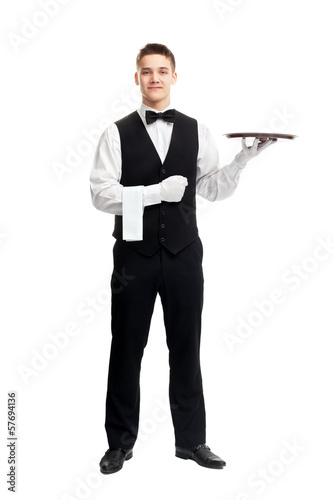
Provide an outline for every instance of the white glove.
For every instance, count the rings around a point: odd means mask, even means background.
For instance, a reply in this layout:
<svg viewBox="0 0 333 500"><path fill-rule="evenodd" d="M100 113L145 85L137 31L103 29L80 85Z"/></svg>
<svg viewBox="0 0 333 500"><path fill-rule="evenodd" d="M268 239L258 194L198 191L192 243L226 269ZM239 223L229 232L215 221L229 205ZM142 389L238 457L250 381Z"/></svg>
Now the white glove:
<svg viewBox="0 0 333 500"><path fill-rule="evenodd" d="M169 202L177 202L181 201L185 191L185 189L188 184L187 178L180 175L171 176L160 183L161 189L161 200Z"/></svg>
<svg viewBox="0 0 333 500"><path fill-rule="evenodd" d="M236 155L235 160L239 165L245 166L249 160L257 156L265 149L269 146L277 141L276 139L271 139L265 140L259 143L259 139L257 137L254 141L251 147L246 147L246 139L242 137L242 151Z"/></svg>

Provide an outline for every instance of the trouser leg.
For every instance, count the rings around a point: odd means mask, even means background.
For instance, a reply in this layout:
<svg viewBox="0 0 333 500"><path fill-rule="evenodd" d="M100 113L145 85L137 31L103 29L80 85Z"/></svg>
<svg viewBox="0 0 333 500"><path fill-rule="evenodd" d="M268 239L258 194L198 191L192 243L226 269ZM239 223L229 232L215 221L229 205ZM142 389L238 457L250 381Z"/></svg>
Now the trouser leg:
<svg viewBox="0 0 333 500"><path fill-rule="evenodd" d="M200 363L200 355L201 317L203 301L202 243L199 238L175 256L163 249L162 254L162 283L160 292L163 308L169 354L170 376L169 394L172 417L175 431L176 446L191 448L199 444L205 443L206 436L205 431L206 426L204 401Z"/></svg>
<svg viewBox="0 0 333 500"><path fill-rule="evenodd" d="M105 425L109 447L130 449L137 439L140 400L140 379L141 361L146 344L160 277L160 261L159 252L151 257L145 257L117 241L114 247L114 268L111 283L112 294L111 319L112 338L107 388Z"/></svg>

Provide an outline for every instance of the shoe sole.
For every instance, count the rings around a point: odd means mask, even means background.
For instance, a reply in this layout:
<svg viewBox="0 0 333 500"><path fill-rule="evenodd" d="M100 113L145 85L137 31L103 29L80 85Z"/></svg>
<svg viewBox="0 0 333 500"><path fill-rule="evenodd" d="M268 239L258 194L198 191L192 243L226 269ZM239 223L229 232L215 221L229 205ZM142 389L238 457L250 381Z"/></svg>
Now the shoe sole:
<svg viewBox="0 0 333 500"><path fill-rule="evenodd" d="M109 471L105 471L101 469L100 470L101 473L106 475L118 472L119 471L124 467L122 465L121 467L115 470ZM130 460L133 456L133 452L129 453L125 458L125 461Z"/></svg>
<svg viewBox="0 0 333 500"><path fill-rule="evenodd" d="M210 465L206 465L199 462L193 457L185 452L176 451L175 453L176 457L186 460L189 460L187 459L194 461L199 465L206 468L209 468L217 470L221 470L226 464L224 461L223 464L218 466Z"/></svg>

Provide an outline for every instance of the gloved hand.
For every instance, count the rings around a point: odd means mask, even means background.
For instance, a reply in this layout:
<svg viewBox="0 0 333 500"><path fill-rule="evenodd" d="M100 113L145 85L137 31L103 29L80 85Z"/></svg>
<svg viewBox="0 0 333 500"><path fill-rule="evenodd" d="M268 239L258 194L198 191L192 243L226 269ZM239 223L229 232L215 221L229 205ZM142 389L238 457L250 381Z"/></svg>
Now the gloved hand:
<svg viewBox="0 0 333 500"><path fill-rule="evenodd" d="M257 156L265 149L269 146L277 141L277 139L269 139L259 142L258 138L255 139L251 147L247 147L245 138L242 138L242 151L236 155L235 160L239 165L245 166L249 160Z"/></svg>
<svg viewBox="0 0 333 500"><path fill-rule="evenodd" d="M160 183L161 189L161 197L162 201L173 202L177 202L181 201L185 191L185 189L188 184L187 178L180 175L171 176Z"/></svg>

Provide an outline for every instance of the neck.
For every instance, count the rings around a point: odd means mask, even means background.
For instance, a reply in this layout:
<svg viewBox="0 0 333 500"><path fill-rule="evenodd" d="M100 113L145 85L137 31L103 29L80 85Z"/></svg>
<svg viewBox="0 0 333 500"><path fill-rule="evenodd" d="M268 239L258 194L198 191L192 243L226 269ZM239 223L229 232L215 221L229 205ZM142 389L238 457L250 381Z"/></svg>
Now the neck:
<svg viewBox="0 0 333 500"><path fill-rule="evenodd" d="M170 99L171 98L156 102L154 101L150 101L144 97L143 96L142 102L147 106L157 111L161 111L168 107L170 104Z"/></svg>

